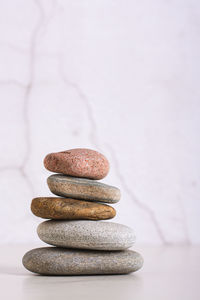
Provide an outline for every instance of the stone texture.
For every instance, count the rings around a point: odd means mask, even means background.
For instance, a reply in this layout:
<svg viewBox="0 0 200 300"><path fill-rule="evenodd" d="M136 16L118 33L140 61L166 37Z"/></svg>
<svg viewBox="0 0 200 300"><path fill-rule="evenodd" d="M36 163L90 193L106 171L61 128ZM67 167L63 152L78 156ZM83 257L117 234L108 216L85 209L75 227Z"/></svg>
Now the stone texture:
<svg viewBox="0 0 200 300"><path fill-rule="evenodd" d="M48 170L56 173L60 173L72 176L78 177L82 177L94 179L102 179L108 174L109 170L109 163L105 156L96 151L88 149L73 149L55 153L51 153L46 156L44 160L44 165Z"/></svg>
<svg viewBox="0 0 200 300"><path fill-rule="evenodd" d="M139 270L143 264L143 260L142 256L138 253L130 250L113 252L103 251L79 250L67 249L52 247L45 247L43 248L37 248L30 251L25 254L22 261L25 268L32 272L37 273L44 275L79 275L112 274L125 274Z"/></svg>
<svg viewBox="0 0 200 300"><path fill-rule="evenodd" d="M77 219L82 220L80 219L97 220L108 219L113 218L116 214L115 209L105 204L95 203L84 201L67 198L49 197L39 197L33 199L31 205L31 209L34 215L42 218L49 219L58 219L73 220Z"/></svg>
<svg viewBox="0 0 200 300"><path fill-rule="evenodd" d="M108 185L97 181L83 178L79 178L71 177L64 175L56 174L48 177L47 181L50 191L56 195L60 196L86 200L91 201L95 201L111 203L115 203L119 201L121 194L119 189L113 186Z"/></svg>
<svg viewBox="0 0 200 300"><path fill-rule="evenodd" d="M122 250L126 249L130 247L134 244L135 240L135 236L133 230L127 226L116 223L111 222L77 221L58 221L50 220L42 223L38 226L37 231L39 238L46 243L52 245L61 247L72 248L88 249L101 250Z"/></svg>

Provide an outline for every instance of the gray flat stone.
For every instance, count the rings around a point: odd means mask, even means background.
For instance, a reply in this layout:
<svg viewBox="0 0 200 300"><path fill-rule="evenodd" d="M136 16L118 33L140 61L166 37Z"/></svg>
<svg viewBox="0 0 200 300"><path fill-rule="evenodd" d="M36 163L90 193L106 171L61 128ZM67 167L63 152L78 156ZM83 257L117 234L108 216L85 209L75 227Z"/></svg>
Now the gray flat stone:
<svg viewBox="0 0 200 300"><path fill-rule="evenodd" d="M50 220L40 223L37 229L38 236L41 240L48 244L61 247L72 248L86 249L103 250L122 250L126 249L130 247L134 244L135 240L135 236L133 230L127 226L116 223L111 222L91 221L61 221Z"/></svg>
<svg viewBox="0 0 200 300"><path fill-rule="evenodd" d="M112 274L125 274L139 270L143 264L143 260L142 256L138 253L130 250L109 252L107 251L102 251L80 250L66 249L54 247L46 247L44 248L40 248L34 249L30 251L25 254L22 261L25 268L31 272L38 273L44 275L79 275Z"/></svg>
<svg viewBox="0 0 200 300"><path fill-rule="evenodd" d="M116 187L112 186L93 180L89 179L72 177L64 175L58 174L48 176L47 183L52 193L56 195L76 199L81 199L89 201L95 201L109 203L115 203L119 201L121 195L120 190Z"/></svg>

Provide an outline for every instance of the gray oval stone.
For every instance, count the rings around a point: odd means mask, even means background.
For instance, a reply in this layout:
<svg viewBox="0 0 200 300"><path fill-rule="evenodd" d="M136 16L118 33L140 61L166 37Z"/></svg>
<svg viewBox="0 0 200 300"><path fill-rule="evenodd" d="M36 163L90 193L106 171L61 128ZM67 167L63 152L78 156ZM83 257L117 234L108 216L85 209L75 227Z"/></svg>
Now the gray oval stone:
<svg viewBox="0 0 200 300"><path fill-rule="evenodd" d="M40 223L37 229L38 236L41 240L48 244L61 247L72 248L88 249L101 250L123 250L128 248L132 246L135 241L135 237L134 233L132 229L124 225L116 223L111 222L91 221L61 221L50 220Z"/></svg>
<svg viewBox="0 0 200 300"><path fill-rule="evenodd" d="M119 201L121 195L120 190L116 187L112 186L93 180L89 179L72 177L64 175L59 174L55 174L47 177L47 183L51 192L56 195L70 198L81 199L89 201L96 201L110 203L115 203Z"/></svg>
<svg viewBox="0 0 200 300"><path fill-rule="evenodd" d="M143 264L143 260L142 256L138 253L134 251L129 250L113 252L102 251L80 250L66 249L54 247L46 247L42 248L37 248L30 251L25 254L22 261L25 268L31 272L38 273L44 275L77 275L112 274L125 274L139 270Z"/></svg>

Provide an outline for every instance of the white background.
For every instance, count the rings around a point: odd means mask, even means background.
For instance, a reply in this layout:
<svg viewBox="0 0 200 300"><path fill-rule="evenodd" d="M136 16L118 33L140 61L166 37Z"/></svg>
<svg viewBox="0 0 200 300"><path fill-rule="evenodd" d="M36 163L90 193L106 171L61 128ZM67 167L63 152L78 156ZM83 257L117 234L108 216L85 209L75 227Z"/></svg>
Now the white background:
<svg viewBox="0 0 200 300"><path fill-rule="evenodd" d="M43 166L43 159L47 153L79 147L85 147L98 150L106 155L111 165L110 174L102 181L122 188L122 200L115 206L118 215L113 221L129 225L135 230L138 243L169 244L195 244L200 242L199 230L200 226L200 190L199 186L200 170L199 160L200 146L199 136L200 114L200 92L199 88L200 68L200 5L198 0L157 1L153 0L130 1L114 0L22 1L0 0L0 135L0 192L1 198L0 221L0 243L20 243L37 242L36 225L43 221L30 213L30 204L33 197L51 195L45 180L50 174Z"/></svg>

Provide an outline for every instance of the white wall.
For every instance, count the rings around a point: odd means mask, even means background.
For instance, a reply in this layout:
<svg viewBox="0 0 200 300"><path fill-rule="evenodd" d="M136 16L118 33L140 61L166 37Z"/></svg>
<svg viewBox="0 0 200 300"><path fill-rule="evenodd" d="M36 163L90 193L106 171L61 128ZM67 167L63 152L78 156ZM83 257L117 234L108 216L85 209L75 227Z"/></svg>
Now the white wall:
<svg viewBox="0 0 200 300"><path fill-rule="evenodd" d="M118 215L113 221L127 224L135 229L138 243L199 243L200 212L199 163L200 143L199 139L200 111L200 92L199 88L200 68L200 47L199 32L200 6L199 1L183 0L166 1L146 0L137 1L107 0L34 1L16 0L0 0L0 136L1 140L0 155L0 191L1 199L0 222L1 228L0 243L17 242L22 243L37 242L36 225L42 221L30 214L30 204L33 197L51 195L47 187L46 178L51 174L43 168L43 158L47 153L78 147L87 147L101 151L107 156L111 164L110 175L103 181L120 187L122 191L122 200L116 206Z"/></svg>

